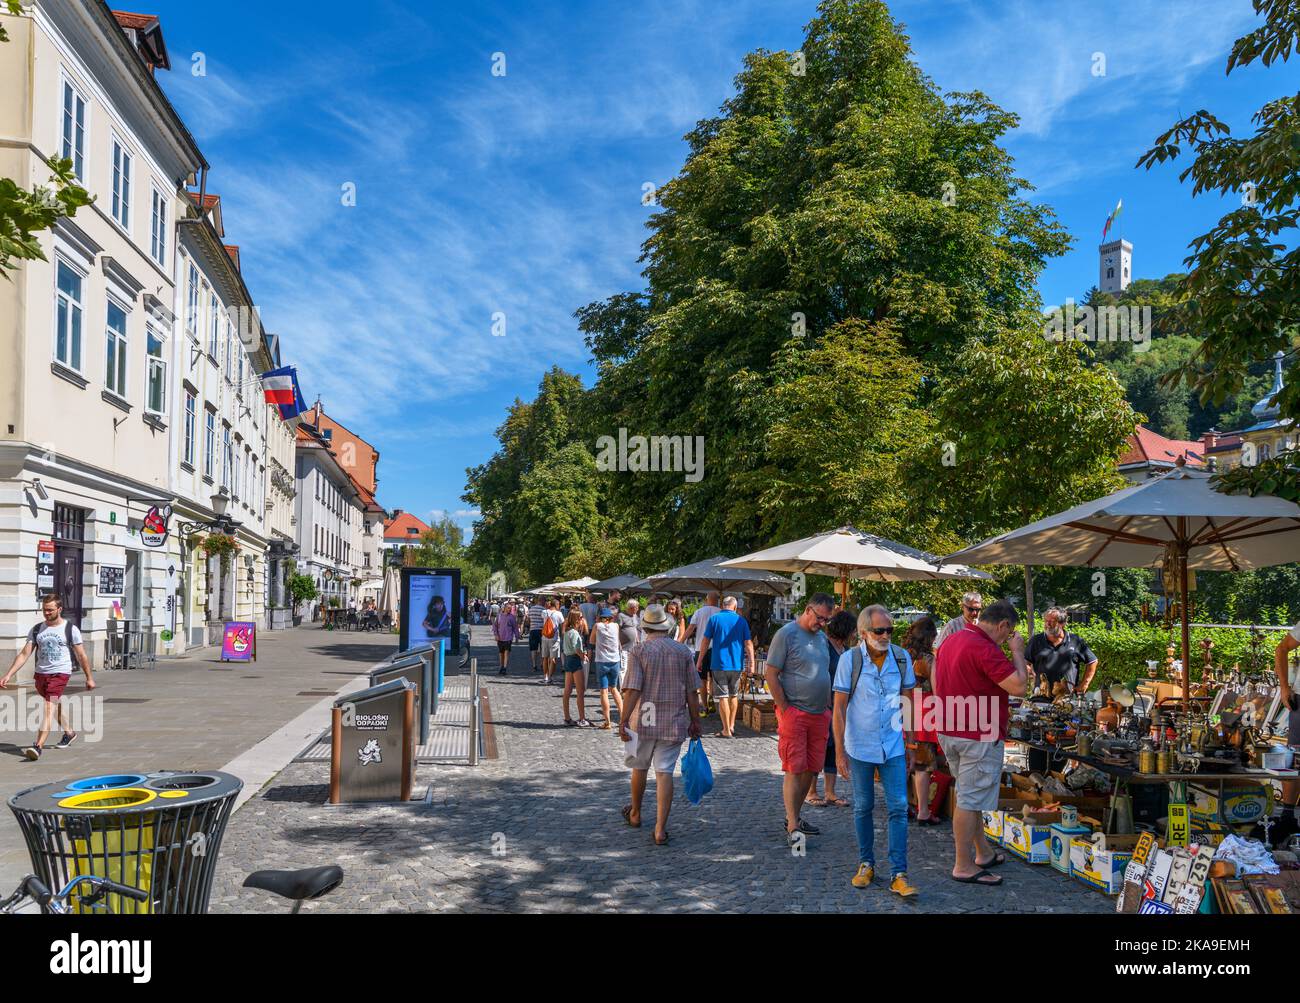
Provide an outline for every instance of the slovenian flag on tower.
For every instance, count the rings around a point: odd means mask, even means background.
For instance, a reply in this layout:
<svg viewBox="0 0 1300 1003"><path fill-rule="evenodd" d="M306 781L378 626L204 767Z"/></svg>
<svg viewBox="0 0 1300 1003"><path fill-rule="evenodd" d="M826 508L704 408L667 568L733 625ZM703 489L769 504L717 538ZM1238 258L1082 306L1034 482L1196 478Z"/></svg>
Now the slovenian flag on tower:
<svg viewBox="0 0 1300 1003"><path fill-rule="evenodd" d="M276 406L282 419L287 422L295 420L299 415L308 410L300 390L295 367L283 367L263 373L261 377L267 403Z"/></svg>
<svg viewBox="0 0 1300 1003"><path fill-rule="evenodd" d="M1122 199L1120 199L1113 213L1107 219L1103 229L1102 240L1105 240L1109 230L1120 213L1122 208Z"/></svg>

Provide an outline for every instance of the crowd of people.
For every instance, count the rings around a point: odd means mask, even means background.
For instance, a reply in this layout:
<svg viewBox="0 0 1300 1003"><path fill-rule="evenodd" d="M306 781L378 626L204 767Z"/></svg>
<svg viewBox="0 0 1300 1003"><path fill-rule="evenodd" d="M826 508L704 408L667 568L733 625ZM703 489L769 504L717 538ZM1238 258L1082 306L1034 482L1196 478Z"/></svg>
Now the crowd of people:
<svg viewBox="0 0 1300 1003"><path fill-rule="evenodd" d="M550 685L562 670L564 725L617 731L631 772L631 798L621 811L627 826L640 827L649 772L655 773L654 843L667 844L674 772L687 740L702 736L701 719L717 713L720 739L734 738L739 698L746 678L770 693L778 724L778 754L783 775L781 823L791 850L804 854L821 831L805 814L806 807L852 808L858 861L849 880L858 889L874 884L877 866L875 808L879 783L887 842L890 891L907 899L919 893L908 875L908 827L941 825L945 790L935 792L932 778L939 769L955 783L953 881L986 886L1003 883L995 869L1007 859L984 838L981 812L997 808L1010 695L1026 695L1035 670L1043 686L1085 686L1097 670L1097 660L1077 636L1066 631L1064 611L1048 610L1045 630L1026 643L1016 631L1018 613L1005 599L988 604L974 591L963 596L961 615L939 626L928 614L912 621L896 641L892 613L881 605L850 612L825 592L812 595L799 615L772 635L760 676L752 632L736 597L710 592L688 618L676 598L642 604L613 592L602 602L590 596L512 601L484 608L498 644L501 674L506 674L512 646L526 641L540 685ZM600 720L587 720L588 677L600 693ZM851 782L852 800L840 794L843 781Z"/></svg>

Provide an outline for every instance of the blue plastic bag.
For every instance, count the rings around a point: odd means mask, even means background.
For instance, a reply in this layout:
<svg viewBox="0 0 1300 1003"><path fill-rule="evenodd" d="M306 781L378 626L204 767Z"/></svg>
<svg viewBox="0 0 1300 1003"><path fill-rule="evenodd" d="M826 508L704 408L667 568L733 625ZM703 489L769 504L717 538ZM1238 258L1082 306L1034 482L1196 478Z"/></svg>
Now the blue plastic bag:
<svg viewBox="0 0 1300 1003"><path fill-rule="evenodd" d="M698 805L705 795L713 789L713 774L710 763L699 738L695 738L690 741L687 753L681 759L681 768L687 797L691 804Z"/></svg>

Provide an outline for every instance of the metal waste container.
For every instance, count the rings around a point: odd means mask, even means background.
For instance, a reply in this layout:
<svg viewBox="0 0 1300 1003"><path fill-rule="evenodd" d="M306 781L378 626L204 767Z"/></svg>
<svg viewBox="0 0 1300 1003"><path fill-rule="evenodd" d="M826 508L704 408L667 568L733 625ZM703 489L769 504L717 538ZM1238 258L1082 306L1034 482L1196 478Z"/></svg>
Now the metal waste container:
<svg viewBox="0 0 1300 1003"><path fill-rule="evenodd" d="M416 687L416 709L418 744L422 746L428 742L431 717L436 711L437 696L432 684L433 675L430 660L418 654L410 654L394 661L382 664L372 669L369 676L369 681L372 688L398 678L404 678Z"/></svg>
<svg viewBox="0 0 1300 1003"><path fill-rule="evenodd" d="M416 687L405 678L397 678L383 684L337 698L333 710L329 804L410 800L415 768L415 745Z"/></svg>
<svg viewBox="0 0 1300 1003"><path fill-rule="evenodd" d="M54 892L75 877L90 874L147 891L150 898L140 902L111 894L94 906L86 906L74 896L71 906L74 912L205 914L220 845L233 803L243 784L238 777L216 771L191 772L163 771L109 774L47 784L22 791L8 799L28 846L34 873Z"/></svg>

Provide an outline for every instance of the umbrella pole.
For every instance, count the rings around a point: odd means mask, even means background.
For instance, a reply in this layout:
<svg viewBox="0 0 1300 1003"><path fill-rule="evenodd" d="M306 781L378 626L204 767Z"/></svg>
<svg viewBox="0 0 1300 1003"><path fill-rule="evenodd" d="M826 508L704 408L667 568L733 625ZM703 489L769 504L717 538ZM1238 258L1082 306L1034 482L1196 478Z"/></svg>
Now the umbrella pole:
<svg viewBox="0 0 1300 1003"><path fill-rule="evenodd" d="M1032 566L1024 565L1027 618L1027 622L1025 635L1026 643L1032 638L1034 627L1035 605L1032 578Z"/></svg>
<svg viewBox="0 0 1300 1003"><path fill-rule="evenodd" d="M1190 636L1188 598L1187 545L1180 542L1178 551L1182 660L1181 682L1182 688L1182 701L1185 709L1189 706L1190 700L1189 690Z"/></svg>
<svg viewBox="0 0 1300 1003"><path fill-rule="evenodd" d="M842 597L841 602L843 609L847 610L848 606L848 586L849 574L847 566L842 567L842 586L841 593Z"/></svg>

